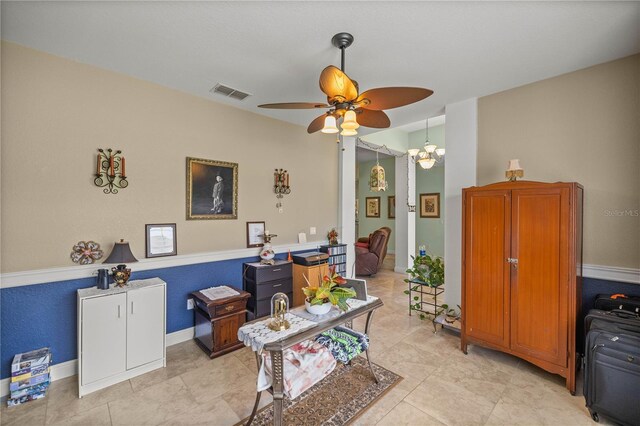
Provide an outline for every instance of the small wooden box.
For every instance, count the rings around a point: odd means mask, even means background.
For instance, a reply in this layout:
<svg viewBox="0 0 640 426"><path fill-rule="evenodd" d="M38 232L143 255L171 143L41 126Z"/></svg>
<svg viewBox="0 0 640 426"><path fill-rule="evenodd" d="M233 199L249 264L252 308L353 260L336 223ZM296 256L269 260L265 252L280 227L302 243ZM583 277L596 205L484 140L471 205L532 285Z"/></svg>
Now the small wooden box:
<svg viewBox="0 0 640 426"><path fill-rule="evenodd" d="M198 291L192 293L195 305L195 341L211 359L225 354L242 347L243 343L237 339L237 331L244 323L246 319L246 304L251 294L241 290L236 290L241 294L226 298L211 300Z"/></svg>

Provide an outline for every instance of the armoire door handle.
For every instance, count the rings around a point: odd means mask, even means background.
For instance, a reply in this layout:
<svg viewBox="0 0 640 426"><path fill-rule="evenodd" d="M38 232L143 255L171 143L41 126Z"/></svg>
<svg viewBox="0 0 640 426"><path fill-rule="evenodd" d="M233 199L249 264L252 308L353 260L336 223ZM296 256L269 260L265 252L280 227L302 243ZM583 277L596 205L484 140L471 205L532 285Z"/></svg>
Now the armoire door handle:
<svg viewBox="0 0 640 426"><path fill-rule="evenodd" d="M514 268L517 268L518 264L518 259L514 258L507 258L507 262L513 265Z"/></svg>

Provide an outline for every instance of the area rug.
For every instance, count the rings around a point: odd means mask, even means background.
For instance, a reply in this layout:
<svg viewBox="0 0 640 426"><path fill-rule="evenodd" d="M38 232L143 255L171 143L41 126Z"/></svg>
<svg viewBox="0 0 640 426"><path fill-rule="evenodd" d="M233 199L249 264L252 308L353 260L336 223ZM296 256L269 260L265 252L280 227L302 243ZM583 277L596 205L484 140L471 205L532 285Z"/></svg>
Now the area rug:
<svg viewBox="0 0 640 426"><path fill-rule="evenodd" d="M284 399L283 425L290 426L297 426L301 425L310 426L330 425L335 426L349 424L366 411L368 407L390 390L401 381L402 377L374 363L373 368L379 380L376 384L366 361L363 357L357 357L349 365L339 364L331 374L294 400ZM269 426L273 424L273 408L271 403L257 412L251 426ZM247 417L234 426L246 425Z"/></svg>

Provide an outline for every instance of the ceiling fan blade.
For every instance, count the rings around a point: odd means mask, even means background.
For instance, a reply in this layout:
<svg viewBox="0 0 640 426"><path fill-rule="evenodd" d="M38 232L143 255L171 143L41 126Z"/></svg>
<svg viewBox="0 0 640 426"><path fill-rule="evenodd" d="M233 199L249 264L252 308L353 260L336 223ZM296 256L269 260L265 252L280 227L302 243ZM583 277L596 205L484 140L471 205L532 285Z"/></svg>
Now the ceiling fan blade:
<svg viewBox="0 0 640 426"><path fill-rule="evenodd" d="M309 125L307 130L309 134L317 132L317 131L322 129L324 126L325 117L327 117L327 114L322 114L322 115L314 119Z"/></svg>
<svg viewBox="0 0 640 426"><path fill-rule="evenodd" d="M433 91L425 88L407 87L385 87L368 90L361 94L355 102L360 103L359 107L369 110L385 110L403 106L423 100L433 94Z"/></svg>
<svg viewBox="0 0 640 426"><path fill-rule="evenodd" d="M385 112L376 110L356 109L356 119L358 123L362 126L373 128L389 128L391 123L389 118Z"/></svg>
<svg viewBox="0 0 640 426"><path fill-rule="evenodd" d="M319 81L320 88L327 96L329 103L339 103L351 101L358 97L358 89L352 80L343 72L338 68L334 66L327 66L321 73Z"/></svg>
<svg viewBox="0 0 640 426"><path fill-rule="evenodd" d="M275 103L258 105L258 107L264 108L279 109L305 109L324 108L328 108L331 106L321 103L294 102L287 103Z"/></svg>

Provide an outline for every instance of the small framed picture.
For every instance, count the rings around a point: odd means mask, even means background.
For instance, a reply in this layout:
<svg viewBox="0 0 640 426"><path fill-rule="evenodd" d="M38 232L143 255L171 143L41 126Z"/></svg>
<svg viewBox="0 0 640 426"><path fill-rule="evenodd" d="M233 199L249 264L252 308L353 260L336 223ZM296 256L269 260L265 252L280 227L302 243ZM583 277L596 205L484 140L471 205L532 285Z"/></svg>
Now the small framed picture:
<svg viewBox="0 0 640 426"><path fill-rule="evenodd" d="M366 197L366 217L380 218L380 197Z"/></svg>
<svg viewBox="0 0 640 426"><path fill-rule="evenodd" d="M264 246L264 241L263 237L265 230L265 222L263 221L261 222L247 222L247 247L260 247Z"/></svg>
<svg viewBox="0 0 640 426"><path fill-rule="evenodd" d="M428 193L426 194L420 194L420 218L440 218L440 193Z"/></svg>
<svg viewBox="0 0 640 426"><path fill-rule="evenodd" d="M388 218L391 219L395 218L395 196L388 196Z"/></svg>
<svg viewBox="0 0 640 426"><path fill-rule="evenodd" d="M166 224L149 224L145 225L146 231L146 257L148 258L177 255L177 248L176 223L168 223Z"/></svg>

